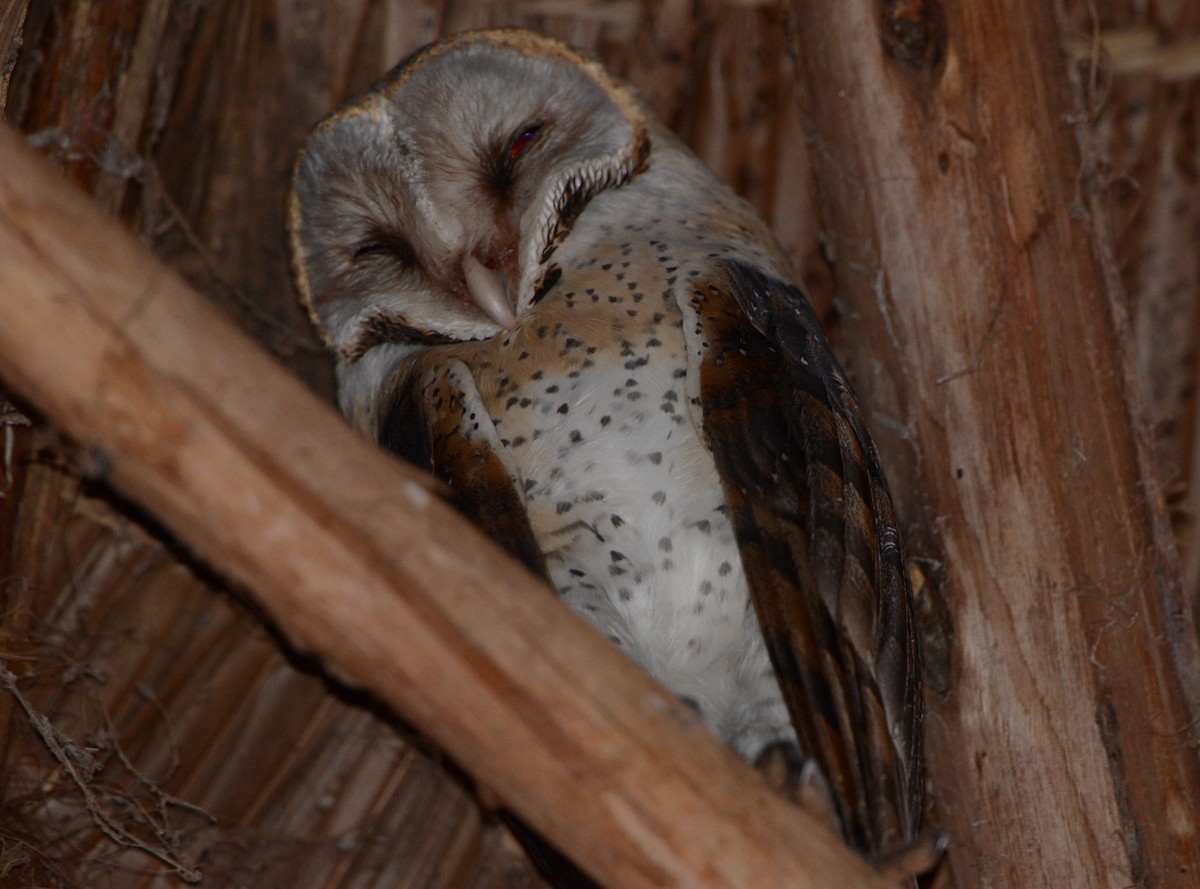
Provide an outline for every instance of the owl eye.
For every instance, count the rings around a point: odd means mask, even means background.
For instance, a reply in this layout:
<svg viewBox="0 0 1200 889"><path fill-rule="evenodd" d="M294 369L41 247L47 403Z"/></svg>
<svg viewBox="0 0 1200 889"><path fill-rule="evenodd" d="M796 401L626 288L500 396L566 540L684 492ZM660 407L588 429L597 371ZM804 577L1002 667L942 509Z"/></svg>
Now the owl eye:
<svg viewBox="0 0 1200 889"><path fill-rule="evenodd" d="M521 126L509 141L494 149L487 167L487 181L496 196L501 199L507 199L516 178L516 165L519 157L534 140L543 126L539 121Z"/></svg>
<svg viewBox="0 0 1200 889"><path fill-rule="evenodd" d="M415 264L415 255L411 246L405 240L387 235L379 235L359 242L355 247L352 259L357 260L366 257L378 256L391 259L407 266Z"/></svg>
<svg viewBox="0 0 1200 889"><path fill-rule="evenodd" d="M380 242L370 242L358 246L353 255L355 259L375 254L380 254L388 252L389 248L387 244Z"/></svg>
<svg viewBox="0 0 1200 889"><path fill-rule="evenodd" d="M514 138L510 144L508 156L508 163L513 163L521 153L534 138L541 129L543 125L540 123L534 123L523 128Z"/></svg>

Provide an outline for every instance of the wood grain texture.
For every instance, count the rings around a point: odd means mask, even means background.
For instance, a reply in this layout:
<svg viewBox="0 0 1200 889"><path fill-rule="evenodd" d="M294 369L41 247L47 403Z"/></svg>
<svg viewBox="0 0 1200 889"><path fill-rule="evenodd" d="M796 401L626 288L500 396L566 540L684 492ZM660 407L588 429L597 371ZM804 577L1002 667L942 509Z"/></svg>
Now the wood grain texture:
<svg viewBox="0 0 1200 889"><path fill-rule="evenodd" d="M440 885L512 889L539 886L517 848L508 848L443 761L422 754L410 734L346 695L334 695L318 671L302 668L243 605L218 590L136 522L114 511L110 499L63 484L64 466L47 458L50 434L37 432L39 458L27 465L13 558L1 561L22 571L5 577L4 663L16 676L21 694L67 743L78 743L101 769L87 784L101 811L161 857L119 846L100 831L22 713L15 717L3 741L5 782L0 827L6 848L4 885L59 887L121 886L127 889L179 889L181 867L200 869L204 886L281 886L330 889L372 876L388 886L422 889Z"/></svg>
<svg viewBox="0 0 1200 889"><path fill-rule="evenodd" d="M142 248L119 233L87 199L68 188L10 130L2 131L0 147L0 371L6 381L104 458L109 480L151 509L213 564L250 587L288 636L410 718L532 824L604 882L622 886L888 886L810 816L773 796L758 776L701 727L688 707L675 700L568 611L542 595L527 573L432 496L422 478L372 448Z"/></svg>
<svg viewBox="0 0 1200 889"><path fill-rule="evenodd" d="M1195 71L1200 70L1200 6L1193 4L1143 6L1122 2L1091 11L1085 3L1068 1L1066 17L1082 100L1098 139L1097 175L1109 185L1102 195L1112 220L1115 255L1129 306L1134 347L1164 490L1180 547L1184 588L1194 607L1200 602L1200 415L1197 400L1200 367L1200 266L1194 246L1200 238L1200 183L1195 122L1200 111Z"/></svg>
<svg viewBox="0 0 1200 889"><path fill-rule="evenodd" d="M950 835L954 879L961 886L1186 886L1200 869L1200 780L1195 739L1200 694L1195 628L1183 597L1141 407L1120 286L1112 263L1093 159L1070 121L1082 121L1071 91L1053 6L1039 3L948 4L944 3L793 3L811 124L810 139L840 294L855 311L842 342L879 437L902 513L918 524L916 549L941 557L942 582L925 592L935 647L949 656L931 667L927 752L938 817Z"/></svg>

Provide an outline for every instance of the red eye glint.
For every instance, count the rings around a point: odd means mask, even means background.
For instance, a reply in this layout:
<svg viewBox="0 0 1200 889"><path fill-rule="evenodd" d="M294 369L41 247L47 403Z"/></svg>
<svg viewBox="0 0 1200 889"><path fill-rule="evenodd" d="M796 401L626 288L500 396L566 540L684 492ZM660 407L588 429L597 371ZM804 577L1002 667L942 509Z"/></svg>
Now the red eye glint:
<svg viewBox="0 0 1200 889"><path fill-rule="evenodd" d="M539 126L530 126L518 135L513 142L510 150L509 159L510 162L515 161L519 154L534 137L541 127Z"/></svg>

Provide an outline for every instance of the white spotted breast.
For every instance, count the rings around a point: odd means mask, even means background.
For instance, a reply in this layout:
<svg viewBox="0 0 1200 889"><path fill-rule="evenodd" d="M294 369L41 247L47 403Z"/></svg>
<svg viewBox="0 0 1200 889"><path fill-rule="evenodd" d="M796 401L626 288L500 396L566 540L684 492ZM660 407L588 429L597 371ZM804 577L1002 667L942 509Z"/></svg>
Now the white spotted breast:
<svg viewBox="0 0 1200 889"><path fill-rule="evenodd" d="M646 231L602 226L597 229L608 248L561 252L561 281L509 332L488 342L449 347L472 369L477 389L516 468L534 535L545 554L548 574L564 601L674 692L694 704L713 729L743 755L753 759L766 745L795 737L752 608L715 464L688 410L686 346L675 292L687 273L668 243ZM646 263L647 245L655 251L656 263ZM575 231L567 243L587 243Z"/></svg>

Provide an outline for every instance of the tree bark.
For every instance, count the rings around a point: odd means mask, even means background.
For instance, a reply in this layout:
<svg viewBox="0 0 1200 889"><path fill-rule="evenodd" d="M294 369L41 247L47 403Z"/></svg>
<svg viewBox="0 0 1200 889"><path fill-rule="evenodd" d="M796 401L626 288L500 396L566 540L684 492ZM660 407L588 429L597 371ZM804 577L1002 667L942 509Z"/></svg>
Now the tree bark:
<svg viewBox="0 0 1200 889"><path fill-rule="evenodd" d="M92 468L150 509L210 562L248 586L291 639L407 716L529 821L606 885L629 887L889 886L815 819L783 801L699 723L692 711L657 685L435 496L430 482L356 437L344 423L83 197L73 192L7 128L0 136L0 371L4 379L90 450Z"/></svg>
<svg viewBox="0 0 1200 889"><path fill-rule="evenodd" d="M1070 0L1068 12L1081 24L1073 49L1087 76L1087 105L1105 154L1102 172L1111 182L1105 198L1111 215L1117 261L1129 301L1134 343L1145 391L1159 469L1180 550L1184 591L1195 608L1200 602L1200 411L1196 400L1200 376L1200 260L1194 247L1200 240L1200 179L1197 175L1196 122L1200 113L1200 89L1196 88L1200 63L1200 4L1115 4L1105 9L1103 17L1080 0Z"/></svg>
<svg viewBox="0 0 1200 889"><path fill-rule="evenodd" d="M1200 769L1196 748L1200 673L1194 624L1184 600L1144 419L1120 284L1114 270L1092 155L1072 124L1079 116L1053 5L1034 0L965 4L887 0L814 0L792 4L811 124L810 145L841 299L852 308L842 341L879 436L902 515L914 523L914 549L941 561L921 599L928 626L928 760L939 820L950 834L953 875L961 886L1191 886L1200 872Z"/></svg>

